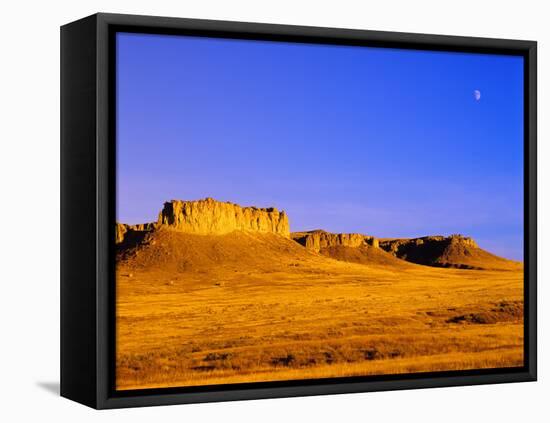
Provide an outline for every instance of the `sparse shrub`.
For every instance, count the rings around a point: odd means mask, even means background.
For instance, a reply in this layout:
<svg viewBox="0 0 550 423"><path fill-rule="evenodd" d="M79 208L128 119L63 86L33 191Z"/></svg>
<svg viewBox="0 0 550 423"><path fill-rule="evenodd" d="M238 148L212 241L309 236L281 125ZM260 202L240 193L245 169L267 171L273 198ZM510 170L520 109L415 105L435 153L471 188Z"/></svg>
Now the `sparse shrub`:
<svg viewBox="0 0 550 423"><path fill-rule="evenodd" d="M271 363L275 366L279 366L279 365L288 367L289 366L295 361L295 356L292 354L287 354L286 356L278 357L274 357L271 361Z"/></svg>

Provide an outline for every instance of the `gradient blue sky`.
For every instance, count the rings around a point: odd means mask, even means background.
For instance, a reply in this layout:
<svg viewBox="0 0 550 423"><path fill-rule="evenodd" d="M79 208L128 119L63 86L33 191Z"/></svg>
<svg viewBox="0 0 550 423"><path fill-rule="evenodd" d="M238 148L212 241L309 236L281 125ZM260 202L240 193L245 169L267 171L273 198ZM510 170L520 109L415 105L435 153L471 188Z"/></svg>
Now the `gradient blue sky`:
<svg viewBox="0 0 550 423"><path fill-rule="evenodd" d="M117 37L117 221L128 223L155 221L164 201L172 199L191 200L210 197L243 205L274 206L288 212L292 231L320 228L334 232L357 232L382 237L411 237L435 234L462 233L474 237L482 247L502 256L523 260L523 61L520 57L406 50L120 33ZM476 101L473 91L480 90L482 99Z"/></svg>

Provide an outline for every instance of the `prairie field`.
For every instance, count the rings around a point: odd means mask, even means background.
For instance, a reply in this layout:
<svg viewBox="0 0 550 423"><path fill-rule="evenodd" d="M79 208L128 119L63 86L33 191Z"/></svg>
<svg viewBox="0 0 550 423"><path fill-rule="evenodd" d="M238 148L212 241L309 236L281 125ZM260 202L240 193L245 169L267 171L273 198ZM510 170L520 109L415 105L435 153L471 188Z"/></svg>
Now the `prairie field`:
<svg viewBox="0 0 550 423"><path fill-rule="evenodd" d="M510 270L476 270L431 267L405 262L381 251L368 255L368 260L358 263L336 260L308 250L291 240L276 235L239 232L214 236L159 231L140 241L139 248L130 249L117 258L116 313L116 386L119 390L266 381L507 367L521 366L523 362L523 275L521 267Z"/></svg>

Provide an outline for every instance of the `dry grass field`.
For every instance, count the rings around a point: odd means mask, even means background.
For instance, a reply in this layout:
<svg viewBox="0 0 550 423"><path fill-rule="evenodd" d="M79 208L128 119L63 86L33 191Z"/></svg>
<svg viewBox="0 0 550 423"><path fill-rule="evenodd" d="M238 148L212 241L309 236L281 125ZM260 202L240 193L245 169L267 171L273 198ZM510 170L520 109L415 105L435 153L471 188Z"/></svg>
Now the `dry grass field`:
<svg viewBox="0 0 550 423"><path fill-rule="evenodd" d="M310 251L293 241L277 235L242 232L213 236L188 234L167 230L158 230L146 236L136 248L130 248L118 256L116 298L117 358L116 386L119 390L313 378L521 366L523 362L523 278L521 267L511 270L468 270L432 267L413 264L381 251L364 251L362 257L340 250L338 260Z"/></svg>

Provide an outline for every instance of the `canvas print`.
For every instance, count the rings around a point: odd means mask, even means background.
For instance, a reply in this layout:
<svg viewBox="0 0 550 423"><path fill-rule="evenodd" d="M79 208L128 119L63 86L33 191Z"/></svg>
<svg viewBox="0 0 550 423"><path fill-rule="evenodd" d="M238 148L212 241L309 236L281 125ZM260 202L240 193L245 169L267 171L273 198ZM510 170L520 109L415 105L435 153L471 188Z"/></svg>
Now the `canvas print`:
<svg viewBox="0 0 550 423"><path fill-rule="evenodd" d="M180 387L522 367L524 362L524 233L523 60L520 56L128 33L116 34L116 289L116 390Z"/></svg>

